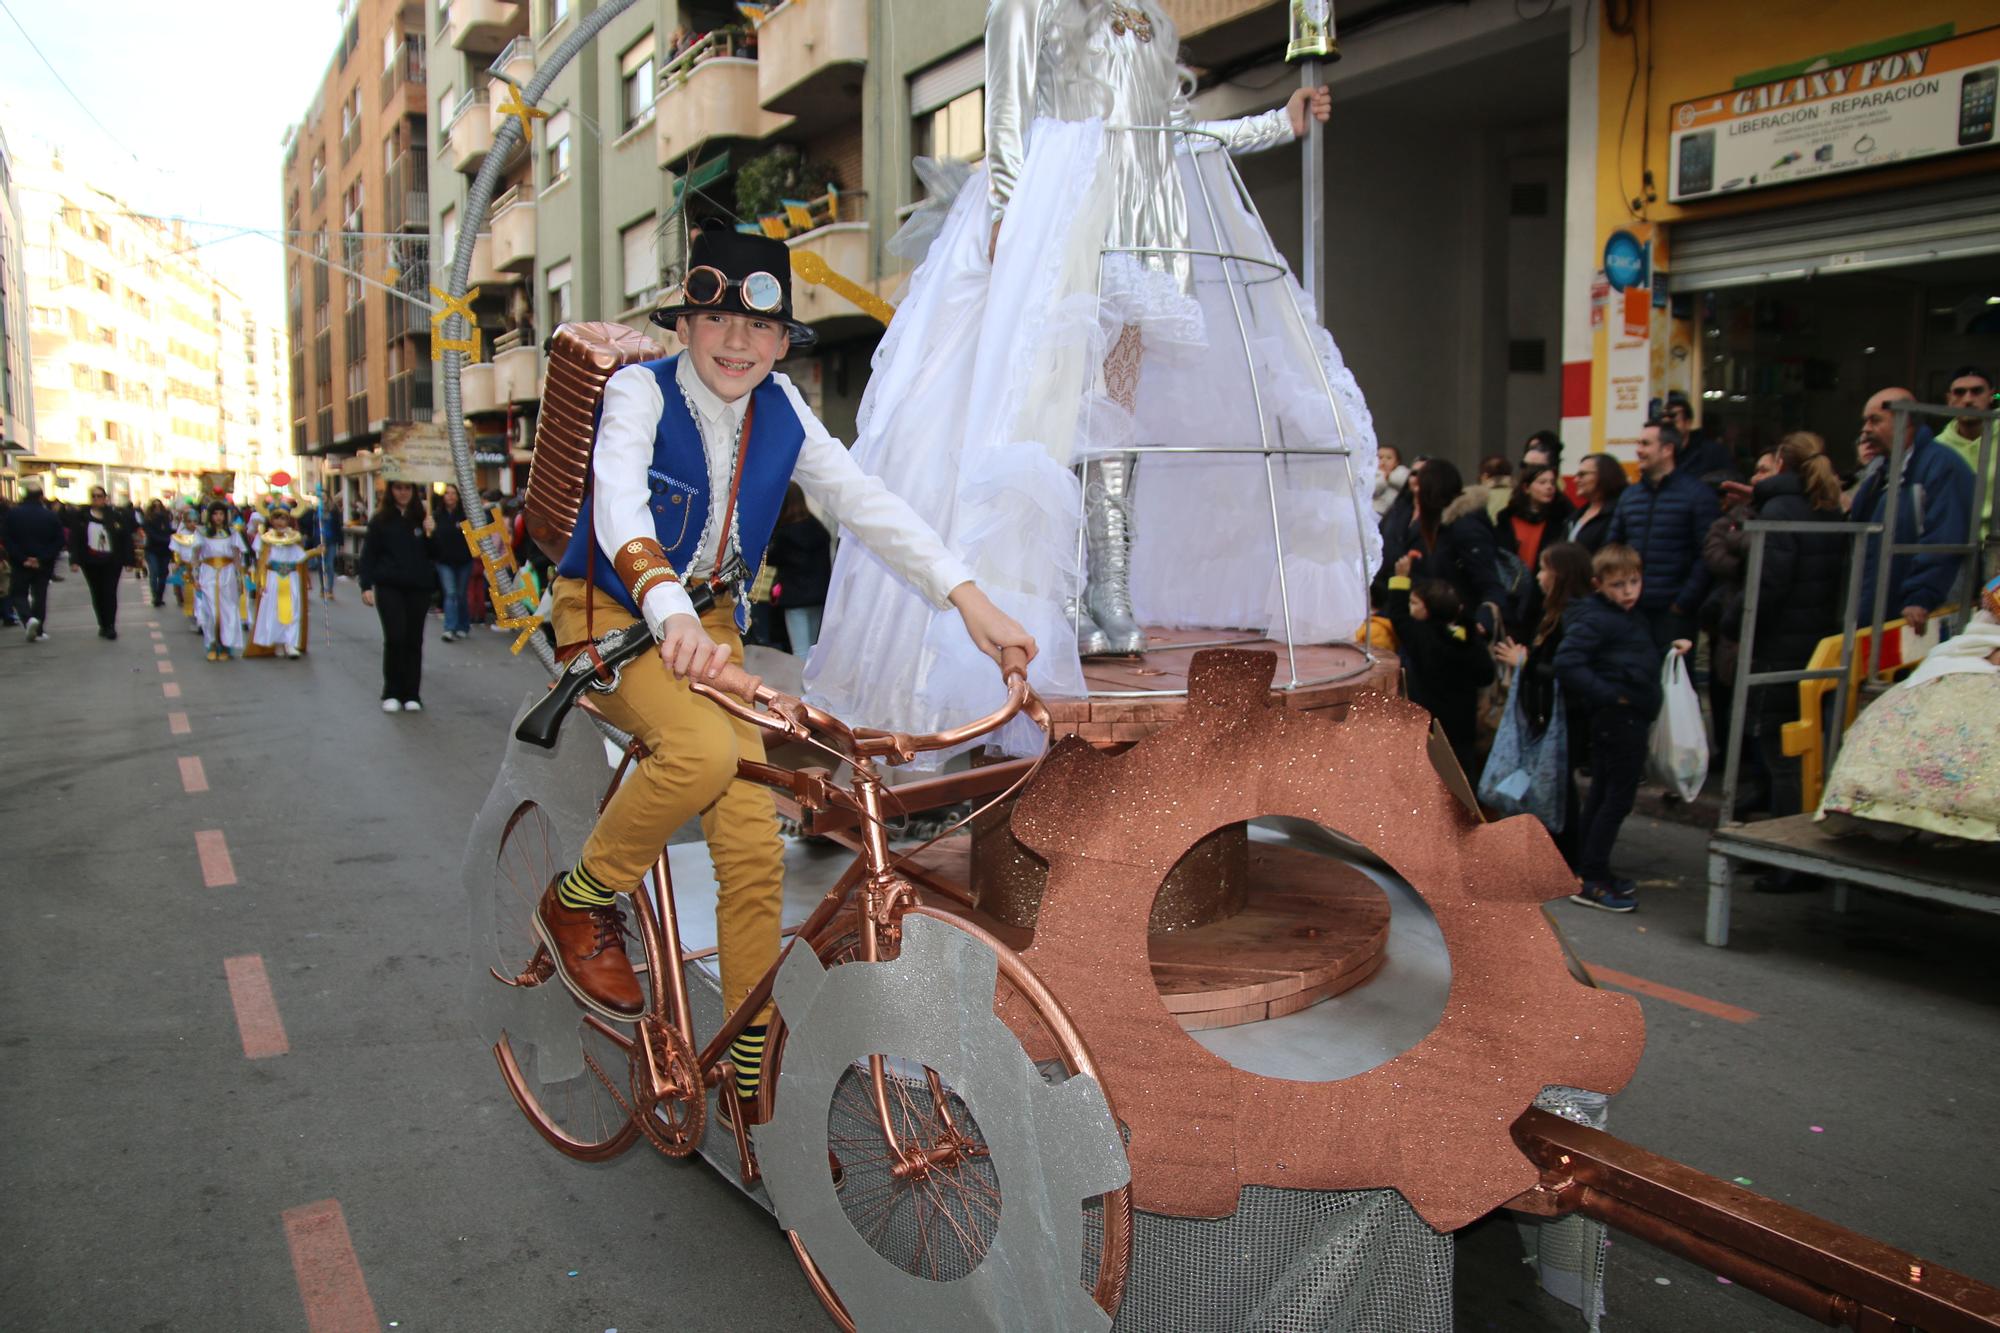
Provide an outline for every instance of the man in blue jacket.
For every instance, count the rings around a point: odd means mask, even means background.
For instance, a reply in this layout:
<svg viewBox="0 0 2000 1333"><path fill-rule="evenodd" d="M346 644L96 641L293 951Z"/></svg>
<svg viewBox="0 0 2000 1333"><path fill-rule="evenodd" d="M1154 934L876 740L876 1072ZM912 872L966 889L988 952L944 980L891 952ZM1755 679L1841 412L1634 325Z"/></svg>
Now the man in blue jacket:
<svg viewBox="0 0 2000 1333"><path fill-rule="evenodd" d="M1972 471L1954 451L1936 441L1928 427L1920 424L1913 413L1904 414L1903 442L1907 450L1896 508L1894 538L1895 543L1956 544L1966 543L1975 481ZM1955 553L1896 554L1891 560L1887 612L1900 615L1913 629L1922 630L1933 610L1948 601L1965 558ZM1896 429L1894 411L1899 404L1914 405L1914 395L1905 388L1887 388L1870 399L1864 411L1860 442L1883 460L1857 487L1849 513L1853 522L1885 523L1889 456ZM1872 618L1882 539L1869 536L1859 597L1863 623Z"/></svg>
<svg viewBox="0 0 2000 1333"><path fill-rule="evenodd" d="M1637 552L1643 565L1644 589L1637 605L1662 656L1676 640L1695 638L1697 612L1708 591L1712 576L1702 556L1704 538L1720 512L1715 492L1695 476L1676 467L1676 455L1682 439L1675 428L1655 418L1643 427L1636 452L1641 478L1621 494L1607 534L1607 542L1628 546Z"/></svg>
<svg viewBox="0 0 2000 1333"><path fill-rule="evenodd" d="M46 631L48 589L58 559L66 544L66 532L61 520L46 505L39 482L25 482L22 500L8 512L3 540L14 568L13 597L17 600L29 643L49 638Z"/></svg>

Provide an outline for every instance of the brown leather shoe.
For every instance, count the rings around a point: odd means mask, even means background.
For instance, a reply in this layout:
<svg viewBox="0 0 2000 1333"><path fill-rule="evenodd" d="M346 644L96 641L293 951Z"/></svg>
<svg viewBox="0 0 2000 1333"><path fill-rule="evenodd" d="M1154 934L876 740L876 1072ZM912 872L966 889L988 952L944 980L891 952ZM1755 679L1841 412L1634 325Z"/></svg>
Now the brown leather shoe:
<svg viewBox="0 0 2000 1333"><path fill-rule="evenodd" d="M644 1010L644 995L622 942L627 932L622 911L616 904L585 910L569 909L558 897L559 876L549 884L535 914L535 928L554 960L557 974L583 1004L606 1017L625 1022L640 1017Z"/></svg>

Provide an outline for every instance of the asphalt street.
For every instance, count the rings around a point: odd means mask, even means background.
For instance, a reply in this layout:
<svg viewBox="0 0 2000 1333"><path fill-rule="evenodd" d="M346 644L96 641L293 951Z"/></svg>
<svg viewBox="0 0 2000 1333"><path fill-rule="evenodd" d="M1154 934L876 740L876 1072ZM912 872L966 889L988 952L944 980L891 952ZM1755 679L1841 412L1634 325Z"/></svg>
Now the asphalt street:
<svg viewBox="0 0 2000 1333"><path fill-rule="evenodd" d="M26 1330L768 1330L829 1328L771 1218L700 1161L668 1162L642 1146L606 1166L581 1166L548 1150L522 1122L462 1007L467 945L460 862L515 705L534 674L497 633L444 645L431 621L421 716L378 711L380 631L350 582L315 612L308 658L209 664L174 606L154 611L127 580L117 642L96 638L81 577L55 584L50 642L0 630L0 876L9 918L0 1010L7 1076L0 1094L0 1328ZM1621 1137L2000 1285L2000 1170L1992 1155L1999 920L1858 892L1851 912L1835 915L1828 894L1741 895L1730 949L1701 945L1703 837L1690 828L1635 818L1618 858L1641 882L1641 911L1620 918L1561 903L1554 912L1586 961L1678 994L1644 998L1649 1044L1637 1078L1612 1104L1611 1129ZM1613 1235L1606 1329L1668 1333L1820 1327L1637 1241ZM1460 1236L1458 1322L1464 1330L1575 1330L1582 1320L1535 1288L1510 1220L1495 1216Z"/></svg>

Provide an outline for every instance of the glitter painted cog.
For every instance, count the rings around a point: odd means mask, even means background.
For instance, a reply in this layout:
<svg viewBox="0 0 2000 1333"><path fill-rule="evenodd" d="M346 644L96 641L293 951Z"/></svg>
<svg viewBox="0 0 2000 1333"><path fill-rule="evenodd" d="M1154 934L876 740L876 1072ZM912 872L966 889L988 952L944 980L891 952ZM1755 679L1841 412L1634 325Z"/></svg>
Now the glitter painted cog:
<svg viewBox="0 0 2000 1333"><path fill-rule="evenodd" d="M1324 1190L1395 1187L1435 1229L1455 1231L1532 1186L1539 1174L1512 1142L1509 1126L1547 1084L1616 1092L1632 1076L1644 1041L1638 1002L1576 982L1541 904L1572 892L1574 881L1540 822L1528 816L1482 824L1452 796L1426 757L1429 716L1405 700L1363 695L1338 722L1271 702L1272 654L1206 651L1194 659L1184 717L1116 757L1073 739L1060 745L1013 813L1013 833L1051 864L1033 945L1022 955L1084 1033L1129 1134L1135 1207L1189 1218L1230 1215L1245 1184ZM1238 1070L1188 1038L1159 999L1147 961L1146 923L1163 876L1195 841L1224 824L1273 814L1300 817L1340 831L1385 860L1426 899L1451 953L1451 988L1440 1022L1418 1045L1358 1076L1321 1083L1277 1079Z"/></svg>

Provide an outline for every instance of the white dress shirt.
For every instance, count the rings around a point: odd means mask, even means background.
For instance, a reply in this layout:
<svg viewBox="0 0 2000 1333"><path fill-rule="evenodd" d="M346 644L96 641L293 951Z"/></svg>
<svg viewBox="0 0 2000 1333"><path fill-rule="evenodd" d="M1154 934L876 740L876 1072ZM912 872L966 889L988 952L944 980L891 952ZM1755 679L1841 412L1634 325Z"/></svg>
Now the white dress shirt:
<svg viewBox="0 0 2000 1333"><path fill-rule="evenodd" d="M877 478L862 471L845 448L829 434L784 374L770 376L786 395L806 434L791 478L840 526L844 527L940 610L949 604L950 591L973 578L970 569L946 548L930 526ZM614 374L606 385L600 427L593 454L593 529L600 551L615 551L634 539L658 540L645 483L664 401L656 376L644 366L629 366ZM728 404L707 388L684 354L678 363L676 380L699 429L707 461L711 519L691 566L681 572L685 578L707 579L716 568L720 508L727 505L748 394ZM691 599L680 582L665 580L648 589L641 611L656 637L669 616L695 614ZM733 520L731 547L736 548Z"/></svg>

